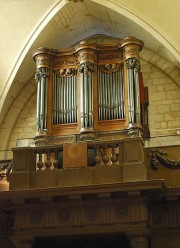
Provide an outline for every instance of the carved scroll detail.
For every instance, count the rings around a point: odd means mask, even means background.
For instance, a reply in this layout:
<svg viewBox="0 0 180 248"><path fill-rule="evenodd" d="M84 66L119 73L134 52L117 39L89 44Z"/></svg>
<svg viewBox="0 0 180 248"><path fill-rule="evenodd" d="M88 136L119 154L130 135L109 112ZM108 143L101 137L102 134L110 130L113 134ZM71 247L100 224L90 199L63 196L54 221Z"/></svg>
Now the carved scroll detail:
<svg viewBox="0 0 180 248"><path fill-rule="evenodd" d="M73 68L68 68L66 69L61 69L57 71L56 72L57 75L61 77L70 77L75 75L76 74L76 70Z"/></svg>
<svg viewBox="0 0 180 248"><path fill-rule="evenodd" d="M159 164L161 164L166 167L172 169L180 169L180 160L172 160L168 159L163 155L167 155L167 154L164 150L150 149L148 153L148 157L149 157L151 162L151 166L153 170L158 170L159 166Z"/></svg>
<svg viewBox="0 0 180 248"><path fill-rule="evenodd" d="M101 70L102 71L105 73L111 73L119 71L120 67L120 64L107 64L103 65L99 67Z"/></svg>
<svg viewBox="0 0 180 248"><path fill-rule="evenodd" d="M89 72L93 72L94 70L94 65L92 63L88 62L83 62L85 63L80 64L79 69L78 68L79 72L83 73L81 72L85 72L86 76L90 75L89 74Z"/></svg>
<svg viewBox="0 0 180 248"><path fill-rule="evenodd" d="M139 59L135 58L137 59L132 60L134 61L128 59L127 61L126 59L126 68L129 69L135 69L136 71L140 71L140 64Z"/></svg>
<svg viewBox="0 0 180 248"><path fill-rule="evenodd" d="M49 76L49 70L45 68L38 68L35 74L35 79L38 83L39 82L41 78L45 78Z"/></svg>

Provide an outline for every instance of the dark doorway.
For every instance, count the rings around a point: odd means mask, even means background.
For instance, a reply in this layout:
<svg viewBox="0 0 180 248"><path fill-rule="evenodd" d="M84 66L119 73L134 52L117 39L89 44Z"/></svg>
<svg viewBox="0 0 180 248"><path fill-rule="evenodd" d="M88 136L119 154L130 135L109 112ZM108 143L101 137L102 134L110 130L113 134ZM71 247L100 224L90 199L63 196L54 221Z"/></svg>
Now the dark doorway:
<svg viewBox="0 0 180 248"><path fill-rule="evenodd" d="M123 235L109 235L106 234L102 235L82 236L68 237L70 236L58 238L60 237L46 238L36 238L34 248L85 248L130 248L129 240Z"/></svg>

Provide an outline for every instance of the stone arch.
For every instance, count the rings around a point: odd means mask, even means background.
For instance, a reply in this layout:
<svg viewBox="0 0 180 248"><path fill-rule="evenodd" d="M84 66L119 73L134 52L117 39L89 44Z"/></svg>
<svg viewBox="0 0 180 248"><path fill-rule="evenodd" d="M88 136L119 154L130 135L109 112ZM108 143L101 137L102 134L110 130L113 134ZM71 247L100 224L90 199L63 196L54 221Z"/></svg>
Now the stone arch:
<svg viewBox="0 0 180 248"><path fill-rule="evenodd" d="M63 0L59 0L58 2L54 4L49 12L44 16L33 30L30 36L26 41L16 60L8 78L6 85L6 86L2 95L1 99L0 112L2 108L9 90L17 73L19 69L21 64L26 56L30 48L40 33L46 25L55 15L62 7L70 1ZM122 4L116 1L107 1L95 0L91 0L91 1L104 6L113 10L114 10L120 14L125 16L133 21L150 33L155 37L177 58L178 58L178 53L175 47L161 34L158 31L152 24L141 17L131 10L130 10Z"/></svg>
<svg viewBox="0 0 180 248"><path fill-rule="evenodd" d="M8 146L13 128L16 124L19 115L23 109L23 107L29 100L35 91L35 86L33 92L29 91L29 98L22 100L22 92L28 90L29 85L34 85L31 78L30 82L19 88L19 92L17 95L16 99L10 99L8 105L4 106L4 110L2 114L1 122L2 122L1 126L0 137L3 137L2 145L3 149L8 147ZM20 64L24 59L33 43L39 34L45 26L53 17L68 1L63 0L57 2L52 8L50 12L43 18L39 24L34 30L31 36L24 46L21 53L18 58L19 61L13 69L8 86L9 87L13 80L13 78L17 72L19 68ZM175 65L168 61L160 55L147 48L143 48L145 49L141 53L141 58L151 63L160 69L178 85L180 85L180 80L179 69ZM157 34L155 29L151 32L154 28L144 20L143 20L134 13L130 11L121 4L115 1L110 1L90 0L100 4L108 8L110 8L123 15L124 15L133 21L140 25L149 32L150 32L157 38L160 36ZM162 36L160 40L165 46L165 39L163 43L163 37ZM14 86L20 84L19 82L13 82ZM12 113L16 115L12 120ZM6 94L8 90L4 92ZM170 50L174 49L172 47Z"/></svg>
<svg viewBox="0 0 180 248"><path fill-rule="evenodd" d="M160 55L149 49L145 47L144 47L140 54L140 58L150 63L155 66L166 74L166 76L173 80L180 88L180 77L179 68L177 68L177 66L170 62L166 59Z"/></svg>
<svg viewBox="0 0 180 248"><path fill-rule="evenodd" d="M22 112L24 108L35 93L36 91L36 83L34 79L35 78L31 78L21 89L16 98L17 99L14 99L10 107L9 107L1 125L0 132L1 145L0 150L4 150L8 149L11 136L13 132L13 128L15 127L19 117Z"/></svg>

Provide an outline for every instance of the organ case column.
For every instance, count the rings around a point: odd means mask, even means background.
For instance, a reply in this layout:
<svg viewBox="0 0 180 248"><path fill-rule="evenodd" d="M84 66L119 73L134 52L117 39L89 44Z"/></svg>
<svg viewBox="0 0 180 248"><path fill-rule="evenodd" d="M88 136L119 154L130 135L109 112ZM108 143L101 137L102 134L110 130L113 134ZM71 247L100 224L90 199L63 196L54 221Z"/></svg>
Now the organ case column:
<svg viewBox="0 0 180 248"><path fill-rule="evenodd" d="M80 132L93 132L94 130L94 103L93 105L94 99L94 65L96 58L96 48L90 45L87 45L83 43L80 43L79 45L75 47L75 50L78 56L79 67L78 70L80 78Z"/></svg>
<svg viewBox="0 0 180 248"><path fill-rule="evenodd" d="M140 40L133 37L129 37L121 41L121 47L123 50L125 59L125 63L127 74L127 80L128 100L128 104L129 124L129 129L142 129L141 125L140 106L140 99L139 80L139 76L140 66L139 57L139 53L143 47L143 42Z"/></svg>
<svg viewBox="0 0 180 248"><path fill-rule="evenodd" d="M36 115L37 131L37 135L45 135L47 132L47 125L48 119L47 115L48 101L48 80L50 73L50 61L51 53L49 49L44 48L40 48L33 51L33 57L36 62L36 69L35 78L37 82L37 106Z"/></svg>

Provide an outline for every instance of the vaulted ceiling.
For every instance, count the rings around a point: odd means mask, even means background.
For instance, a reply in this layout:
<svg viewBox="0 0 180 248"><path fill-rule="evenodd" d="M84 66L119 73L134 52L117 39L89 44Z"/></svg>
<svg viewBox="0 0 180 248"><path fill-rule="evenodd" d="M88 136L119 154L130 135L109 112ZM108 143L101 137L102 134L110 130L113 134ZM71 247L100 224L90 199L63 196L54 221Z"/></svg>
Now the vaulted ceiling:
<svg viewBox="0 0 180 248"><path fill-rule="evenodd" d="M64 48L70 46L83 39L96 34L102 34L124 39L128 36L134 36L144 41L145 47L170 62L178 68L179 66L179 55L180 33L179 29L180 23L180 4L179 0L157 0L134 0L130 1L122 0L80 0L69 1L67 0L41 0L37 1L31 0L7 0L0 3L1 6L0 11L1 25L0 30L1 34L0 51L0 112L2 109L0 120L2 121L11 103L18 93L14 94L13 90L13 83L18 81L20 91L33 75L35 71L35 64L32 58L31 54L34 49L42 46L52 48Z"/></svg>

